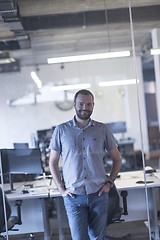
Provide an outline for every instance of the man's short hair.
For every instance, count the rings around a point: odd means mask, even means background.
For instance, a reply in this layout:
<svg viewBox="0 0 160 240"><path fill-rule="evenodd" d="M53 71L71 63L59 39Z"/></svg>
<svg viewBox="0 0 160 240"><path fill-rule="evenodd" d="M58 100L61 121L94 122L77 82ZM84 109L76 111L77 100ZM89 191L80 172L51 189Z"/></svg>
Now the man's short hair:
<svg viewBox="0 0 160 240"><path fill-rule="evenodd" d="M77 92L76 93L74 97L74 103L75 103L77 98L79 94L86 95L91 95L94 102L94 96L89 90L85 89L82 89Z"/></svg>

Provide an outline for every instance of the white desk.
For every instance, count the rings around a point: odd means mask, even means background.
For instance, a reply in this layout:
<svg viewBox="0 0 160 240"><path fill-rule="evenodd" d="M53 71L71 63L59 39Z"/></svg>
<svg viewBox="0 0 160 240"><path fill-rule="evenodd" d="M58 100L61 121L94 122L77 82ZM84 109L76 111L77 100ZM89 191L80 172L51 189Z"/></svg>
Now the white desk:
<svg viewBox="0 0 160 240"><path fill-rule="evenodd" d="M9 194L7 194L7 197L11 205L12 211L12 215L17 215L16 210L14 204L16 200L22 200L21 210L22 224L23 225L18 225L14 226L19 230L15 232L9 230L9 234L22 234L40 232L44 232L44 240L50 240L49 220L47 214L46 209L47 211L46 203L47 199L49 196L49 190L48 185L49 187L50 180L39 180L37 181L31 182L27 182L27 184L33 184L33 188L28 188L30 187L25 186L25 183L18 183L14 184L15 189L17 190ZM28 189L29 193L22 194L22 190L24 189ZM9 190L9 185L5 184L4 188Z"/></svg>
<svg viewBox="0 0 160 240"><path fill-rule="evenodd" d="M131 172L124 172L120 173L120 178L117 178L115 182L118 190L121 195L121 191L125 190L128 194L127 199L128 211L128 215L122 215L122 219L126 221L136 221L141 220L146 221L148 220L147 207L146 195L145 188L145 184L135 183L138 181L144 181L143 171L135 171ZM153 232L152 236L154 240L160 240L158 225L156 195L155 190L160 187L160 179L159 179L153 175L154 176L147 176L147 181L152 181L152 183L148 183L147 186L147 194L149 205L148 203L149 208L149 212L151 227L151 232ZM66 216L62 198L57 190L51 190L50 193L50 197L52 197L56 198L57 210L57 214L59 225L59 240L65 240L64 236L63 231L64 228L68 227L68 224ZM123 208L122 198L120 196L120 204Z"/></svg>
<svg viewBox="0 0 160 240"><path fill-rule="evenodd" d="M20 183L16 185L17 191L14 193L6 195L13 206L15 200L22 200L22 225L19 225L19 231L15 234L19 233L44 232L44 240L50 240L50 235L48 218L46 212L46 201L48 197L55 198L56 201L59 232L59 240L64 240L63 228L68 227L68 223L63 203L63 200L60 194L55 188L54 182L50 187L50 180L37 180L39 181L30 182L26 184L33 184L35 190L33 193L33 188L29 189L30 193L24 194L21 193L24 184ZM132 172L124 172L120 173L120 178L117 178L115 183L120 194L122 190L126 190L128 193L127 199L128 209L128 215L122 215L122 219L126 221L133 221L142 220L146 221L148 219L147 210L147 205L145 188L145 184L139 184L135 182L142 180L144 180L143 173L142 171L136 171ZM151 230L153 233L153 240L160 240L159 232L158 228L157 211L157 206L156 201L155 190L160 187L160 179L154 176L147 176L147 181L152 181L152 183L147 184L147 194L149 201L149 213L151 226ZM120 196L121 202L122 206L122 198Z"/></svg>
<svg viewBox="0 0 160 240"><path fill-rule="evenodd" d="M128 207L128 215L122 216L122 218L126 221L148 220L148 215L150 220L150 225L152 234L152 238L155 240L159 240L160 238L158 226L157 206L156 197L156 189L160 187L160 179L153 175L155 174L150 175L146 175L146 190L145 188L145 184L143 183L136 183L139 181L144 181L144 175L143 171L135 171L131 172L126 172L120 173L120 178L116 180L116 185L120 193L122 190L126 190L128 193L127 199ZM147 214L147 202L148 204L149 214ZM146 195L148 199L148 203L146 200Z"/></svg>

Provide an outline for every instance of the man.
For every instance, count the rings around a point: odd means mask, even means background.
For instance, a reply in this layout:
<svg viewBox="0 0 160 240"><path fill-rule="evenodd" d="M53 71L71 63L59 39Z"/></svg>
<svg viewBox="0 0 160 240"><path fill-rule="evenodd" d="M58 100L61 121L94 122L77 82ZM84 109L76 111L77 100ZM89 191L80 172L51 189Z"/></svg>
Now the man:
<svg viewBox="0 0 160 240"><path fill-rule="evenodd" d="M80 90L75 95L74 102L74 106L76 114L73 119L65 123L58 125L55 129L50 144L51 151L49 164L52 176L63 198L69 222L72 238L74 240L105 240L105 231L107 223L107 213L108 193L121 167L121 157L114 138L106 124L104 124L90 119L94 106L94 96L89 90ZM113 161L112 169L109 177L107 180L104 164L104 157L106 149L108 151ZM61 155L62 163L63 180L62 180L59 169L59 161Z"/></svg>

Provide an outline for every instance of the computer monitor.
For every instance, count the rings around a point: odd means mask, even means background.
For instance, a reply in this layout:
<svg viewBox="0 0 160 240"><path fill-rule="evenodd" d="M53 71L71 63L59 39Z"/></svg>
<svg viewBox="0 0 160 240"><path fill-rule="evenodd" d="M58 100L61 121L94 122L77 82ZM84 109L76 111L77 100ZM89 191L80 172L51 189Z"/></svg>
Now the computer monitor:
<svg viewBox="0 0 160 240"><path fill-rule="evenodd" d="M13 190L13 186L12 175L15 174L43 174L43 170L41 160L41 154L39 149L38 148L36 149L24 148L26 149L7 149L7 156L9 165L9 169L10 179L11 190Z"/></svg>
<svg viewBox="0 0 160 240"><path fill-rule="evenodd" d="M0 149L1 155L1 161L2 173L4 174L8 174L9 172L9 166L7 154L7 149Z"/></svg>
<svg viewBox="0 0 160 240"><path fill-rule="evenodd" d="M7 149L0 149L1 159L0 168L1 166L0 173L0 183L8 183L10 182L9 177L9 166L7 154ZM2 176L1 174L2 172Z"/></svg>
<svg viewBox="0 0 160 240"><path fill-rule="evenodd" d="M48 147L50 142L50 140L52 136L54 129L54 127L50 129L38 130L37 132L38 144L43 143L45 147Z"/></svg>
<svg viewBox="0 0 160 240"><path fill-rule="evenodd" d="M106 124L110 127L112 133L114 134L121 133L125 133L126 131L126 123L124 122L111 122Z"/></svg>
<svg viewBox="0 0 160 240"><path fill-rule="evenodd" d="M14 148L19 149L29 148L29 144L27 143L13 143Z"/></svg>

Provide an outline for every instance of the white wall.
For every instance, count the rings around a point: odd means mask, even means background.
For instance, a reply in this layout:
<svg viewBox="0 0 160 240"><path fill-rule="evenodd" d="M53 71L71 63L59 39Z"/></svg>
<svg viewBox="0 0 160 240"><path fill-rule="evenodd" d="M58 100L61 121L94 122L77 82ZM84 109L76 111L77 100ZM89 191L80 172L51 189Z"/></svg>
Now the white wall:
<svg viewBox="0 0 160 240"><path fill-rule="evenodd" d="M138 73L138 77L140 81L138 88L134 85L109 87L98 88L98 82L101 81L118 80L122 79L135 78L135 74L133 68L133 62L132 58L119 58L115 59L111 59L73 63L64 64L64 69L61 69L59 64L55 65L50 65L40 66L39 77L41 78L44 86L47 82L58 83L66 83L70 84L82 82L90 82L92 85L91 92L92 90L95 96L95 109L92 117L96 120L105 122L126 121L128 131L124 137L132 137L136 139L135 148L138 149L142 149L141 143L140 124L140 118L142 122L142 127L144 146L145 151L148 151L148 144L145 106L144 101L143 83L142 79L141 62L139 58L137 59ZM26 67L21 69L21 73L9 73L0 75L1 83L0 94L1 98L0 105L0 132L1 136L0 147L12 147L13 142L29 142L31 147L31 134L36 132L36 130L49 128L72 118L74 114L74 110L64 111L57 109L53 101L51 102L41 103L33 105L23 105L15 107L11 107L5 103L9 99L13 99L17 96L22 96L31 90L35 90L36 89L35 85L31 79L30 72L34 69L31 67ZM60 94L60 93L48 93L53 96L56 100ZM140 101L140 115L139 117L138 98ZM29 87L26 88L26 83L29 83ZM138 89L138 97L137 97L137 91Z"/></svg>
<svg viewBox="0 0 160 240"><path fill-rule="evenodd" d="M159 129L160 127L160 55L154 55L154 65L155 73L156 89L157 111L158 115ZM153 48L157 49L160 48L160 29L153 29L151 33L152 33L152 42Z"/></svg>

